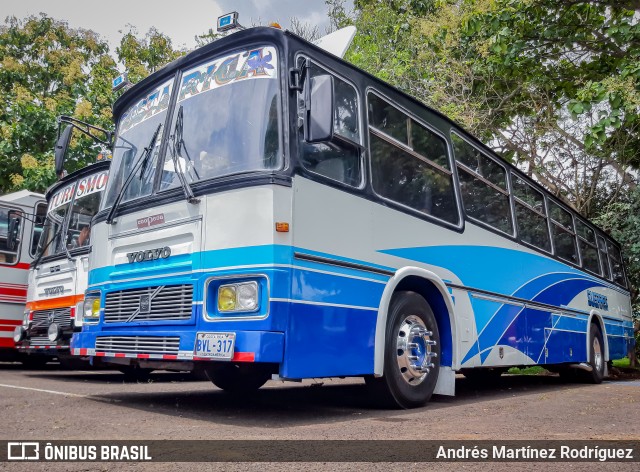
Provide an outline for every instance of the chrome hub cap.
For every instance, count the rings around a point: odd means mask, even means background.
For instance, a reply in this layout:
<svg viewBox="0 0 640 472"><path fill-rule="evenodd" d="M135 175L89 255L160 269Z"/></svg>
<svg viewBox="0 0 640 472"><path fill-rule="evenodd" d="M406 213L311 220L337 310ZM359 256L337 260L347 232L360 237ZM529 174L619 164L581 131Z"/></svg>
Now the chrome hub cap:
<svg viewBox="0 0 640 472"><path fill-rule="evenodd" d="M398 366L404 380L409 384L413 386L422 383L434 366L432 360L438 355L435 351L436 341L432 340L433 333L427 329L423 321L417 316L411 315L406 317L400 325L397 335L397 358Z"/></svg>
<svg viewBox="0 0 640 472"><path fill-rule="evenodd" d="M603 365L603 358L601 346L600 342L598 337L594 337L593 344L594 358L594 362L595 368L598 372L602 371Z"/></svg>

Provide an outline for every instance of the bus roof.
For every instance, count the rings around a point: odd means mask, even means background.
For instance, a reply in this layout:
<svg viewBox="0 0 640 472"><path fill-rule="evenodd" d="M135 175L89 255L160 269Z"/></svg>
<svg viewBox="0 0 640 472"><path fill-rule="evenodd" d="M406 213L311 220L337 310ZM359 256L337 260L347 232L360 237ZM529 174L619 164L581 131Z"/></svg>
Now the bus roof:
<svg viewBox="0 0 640 472"><path fill-rule="evenodd" d="M45 197L43 194L32 192L28 190L22 190L1 196L0 197L0 202L3 202L21 205L31 207L35 205L38 201L42 201Z"/></svg>

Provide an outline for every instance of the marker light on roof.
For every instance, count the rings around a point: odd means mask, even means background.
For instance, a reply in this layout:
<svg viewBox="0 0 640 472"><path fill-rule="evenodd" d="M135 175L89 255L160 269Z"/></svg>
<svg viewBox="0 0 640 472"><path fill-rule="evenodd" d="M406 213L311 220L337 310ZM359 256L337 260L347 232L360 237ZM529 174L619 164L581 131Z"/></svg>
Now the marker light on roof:
<svg viewBox="0 0 640 472"><path fill-rule="evenodd" d="M234 12L229 13L222 16L218 17L217 24L217 31L222 32L230 30L239 27L238 20L238 13L234 11Z"/></svg>
<svg viewBox="0 0 640 472"><path fill-rule="evenodd" d="M128 77L127 73L124 73L113 79L112 84L112 91L114 92L128 85L129 85Z"/></svg>

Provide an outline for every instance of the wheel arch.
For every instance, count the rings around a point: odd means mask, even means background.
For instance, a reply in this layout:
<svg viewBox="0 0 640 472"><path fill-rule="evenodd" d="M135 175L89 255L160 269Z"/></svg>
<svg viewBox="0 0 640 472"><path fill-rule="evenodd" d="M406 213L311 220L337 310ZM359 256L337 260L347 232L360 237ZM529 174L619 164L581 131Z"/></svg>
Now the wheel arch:
<svg viewBox="0 0 640 472"><path fill-rule="evenodd" d="M602 335L604 348L605 361L609 361L610 359L608 338L607 336L606 329L603 318L599 312L595 310L591 310L588 320L588 324L586 340L587 354L589 357L590 347L591 325L594 324L598 325Z"/></svg>
<svg viewBox="0 0 640 472"><path fill-rule="evenodd" d="M398 291L414 291L424 297L434 312L440 334L441 350L441 366L452 367L454 371L458 366L458 355L455 342L457 332L454 314L453 301L444 281L434 273L425 269L414 267L405 267L396 271L394 275L389 279L381 297L376 324L374 351L374 374L382 377L384 368L384 355L386 331L388 312L392 296Z"/></svg>

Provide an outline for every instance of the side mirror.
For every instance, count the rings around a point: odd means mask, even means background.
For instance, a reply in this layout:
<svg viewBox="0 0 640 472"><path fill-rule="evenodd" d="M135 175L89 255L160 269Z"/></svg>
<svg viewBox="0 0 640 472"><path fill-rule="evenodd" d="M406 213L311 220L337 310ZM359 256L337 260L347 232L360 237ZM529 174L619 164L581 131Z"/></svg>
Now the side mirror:
<svg viewBox="0 0 640 472"><path fill-rule="evenodd" d="M55 146L55 169L56 175L61 176L63 172L64 168L64 160L70 141L73 128L71 125L68 125L62 132Z"/></svg>
<svg viewBox="0 0 640 472"><path fill-rule="evenodd" d="M305 128L304 127L305 140L310 143L329 142L333 137L334 109L334 87L333 76L324 74L313 77L309 80L305 100L306 105Z"/></svg>
<svg viewBox="0 0 640 472"><path fill-rule="evenodd" d="M19 236L21 219L19 213L13 210L8 213L8 226L7 239L6 246L9 251L14 251L17 249L19 241Z"/></svg>

